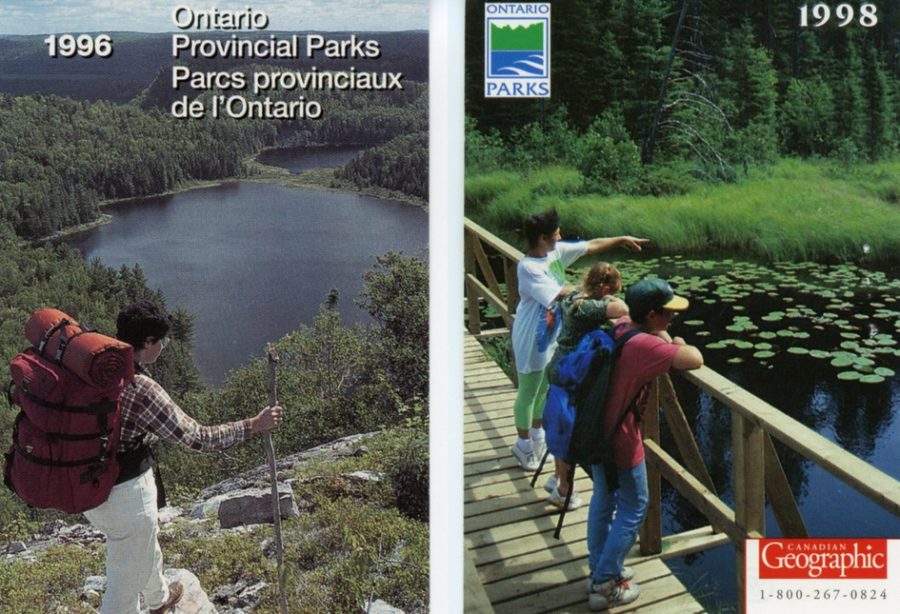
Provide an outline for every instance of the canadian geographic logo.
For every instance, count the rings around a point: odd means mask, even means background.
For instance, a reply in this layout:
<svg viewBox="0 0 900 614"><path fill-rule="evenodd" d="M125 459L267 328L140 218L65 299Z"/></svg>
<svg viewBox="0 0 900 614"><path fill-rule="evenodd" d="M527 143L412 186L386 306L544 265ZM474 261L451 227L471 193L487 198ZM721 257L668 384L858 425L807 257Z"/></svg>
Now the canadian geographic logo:
<svg viewBox="0 0 900 614"><path fill-rule="evenodd" d="M760 543L759 556L759 579L884 579L888 578L887 559L887 540L883 539L761 539Z"/></svg>
<svg viewBox="0 0 900 614"><path fill-rule="evenodd" d="M530 98L550 98L550 3L528 3L508 2L485 4L485 97Z"/></svg>

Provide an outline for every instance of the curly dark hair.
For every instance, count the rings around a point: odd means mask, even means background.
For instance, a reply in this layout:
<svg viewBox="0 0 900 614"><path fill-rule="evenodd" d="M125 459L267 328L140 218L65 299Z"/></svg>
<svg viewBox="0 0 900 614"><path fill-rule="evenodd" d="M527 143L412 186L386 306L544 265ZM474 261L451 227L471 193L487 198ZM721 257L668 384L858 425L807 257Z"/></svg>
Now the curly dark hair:
<svg viewBox="0 0 900 614"><path fill-rule="evenodd" d="M117 338L131 345L138 350L143 348L145 343L149 339L156 340L164 338L168 333L171 327L171 321L169 315L162 306L147 300L139 300L122 308L117 317Z"/></svg>

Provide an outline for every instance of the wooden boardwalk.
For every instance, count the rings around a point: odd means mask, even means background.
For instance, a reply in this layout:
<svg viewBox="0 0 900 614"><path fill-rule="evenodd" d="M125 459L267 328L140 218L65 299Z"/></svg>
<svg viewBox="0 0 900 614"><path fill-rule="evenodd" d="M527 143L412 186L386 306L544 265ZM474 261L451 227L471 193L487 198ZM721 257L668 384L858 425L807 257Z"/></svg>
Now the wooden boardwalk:
<svg viewBox="0 0 900 614"><path fill-rule="evenodd" d="M467 602L467 611L491 611L524 614L543 612L587 612L586 578L588 574L585 535L591 481L580 471L575 486L585 502L581 508L567 514L560 540L552 536L558 516L555 508L547 502L543 484L553 468L547 467L533 490L530 485L531 474L523 471L509 451L515 432L512 408L516 392L513 384L487 355L473 335L465 334L464 482L465 544L478 579L468 578L469 583L482 582L484 592L468 586L466 591L486 595L492 607ZM640 557L635 548L627 563L634 568L641 595L636 602L610 611L683 614L705 611L659 557Z"/></svg>

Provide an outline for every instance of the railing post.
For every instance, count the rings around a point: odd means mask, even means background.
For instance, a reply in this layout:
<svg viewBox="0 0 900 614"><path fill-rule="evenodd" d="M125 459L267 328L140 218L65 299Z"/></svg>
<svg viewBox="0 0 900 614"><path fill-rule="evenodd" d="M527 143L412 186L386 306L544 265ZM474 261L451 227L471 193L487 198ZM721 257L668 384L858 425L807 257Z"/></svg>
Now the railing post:
<svg viewBox="0 0 900 614"><path fill-rule="evenodd" d="M504 280L507 291L507 306L510 313L514 313L518 304L519 300L517 278L517 262L504 257Z"/></svg>
<svg viewBox="0 0 900 614"><path fill-rule="evenodd" d="M654 463L647 463L646 467L648 484L649 502L647 514L640 530L640 554L645 555L661 553L662 546L661 473ZM642 432L644 439L650 439L661 445L660 438L659 418L660 386L659 377L651 385L649 390L646 408L642 421Z"/></svg>
<svg viewBox="0 0 900 614"><path fill-rule="evenodd" d="M479 240L475 233L465 230L464 269L465 278L464 278L468 317L468 329L470 333L477 335L481 333L481 327L479 310L478 305L478 294L476 290L468 280L468 275L476 275L476 261L474 247L474 243Z"/></svg>
<svg viewBox="0 0 900 614"><path fill-rule="evenodd" d="M765 432L760 426L738 414L732 414L733 454L733 468L735 487L735 521L742 533L750 538L757 537L765 534ZM745 570L745 545L743 541L736 542L737 593L739 612L744 614Z"/></svg>

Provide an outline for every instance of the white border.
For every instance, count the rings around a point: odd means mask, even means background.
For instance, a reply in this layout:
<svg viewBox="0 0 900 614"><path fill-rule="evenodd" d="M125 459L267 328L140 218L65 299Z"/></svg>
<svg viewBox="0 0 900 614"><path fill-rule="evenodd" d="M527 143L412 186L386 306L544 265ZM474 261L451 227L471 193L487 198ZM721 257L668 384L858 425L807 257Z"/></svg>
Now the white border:
<svg viewBox="0 0 900 614"><path fill-rule="evenodd" d="M464 44L464 3L457 0L431 0L429 20L430 161L429 165L430 359L430 611L437 614L463 612L463 438L462 417L463 385L462 371L463 363L463 232Z"/></svg>

